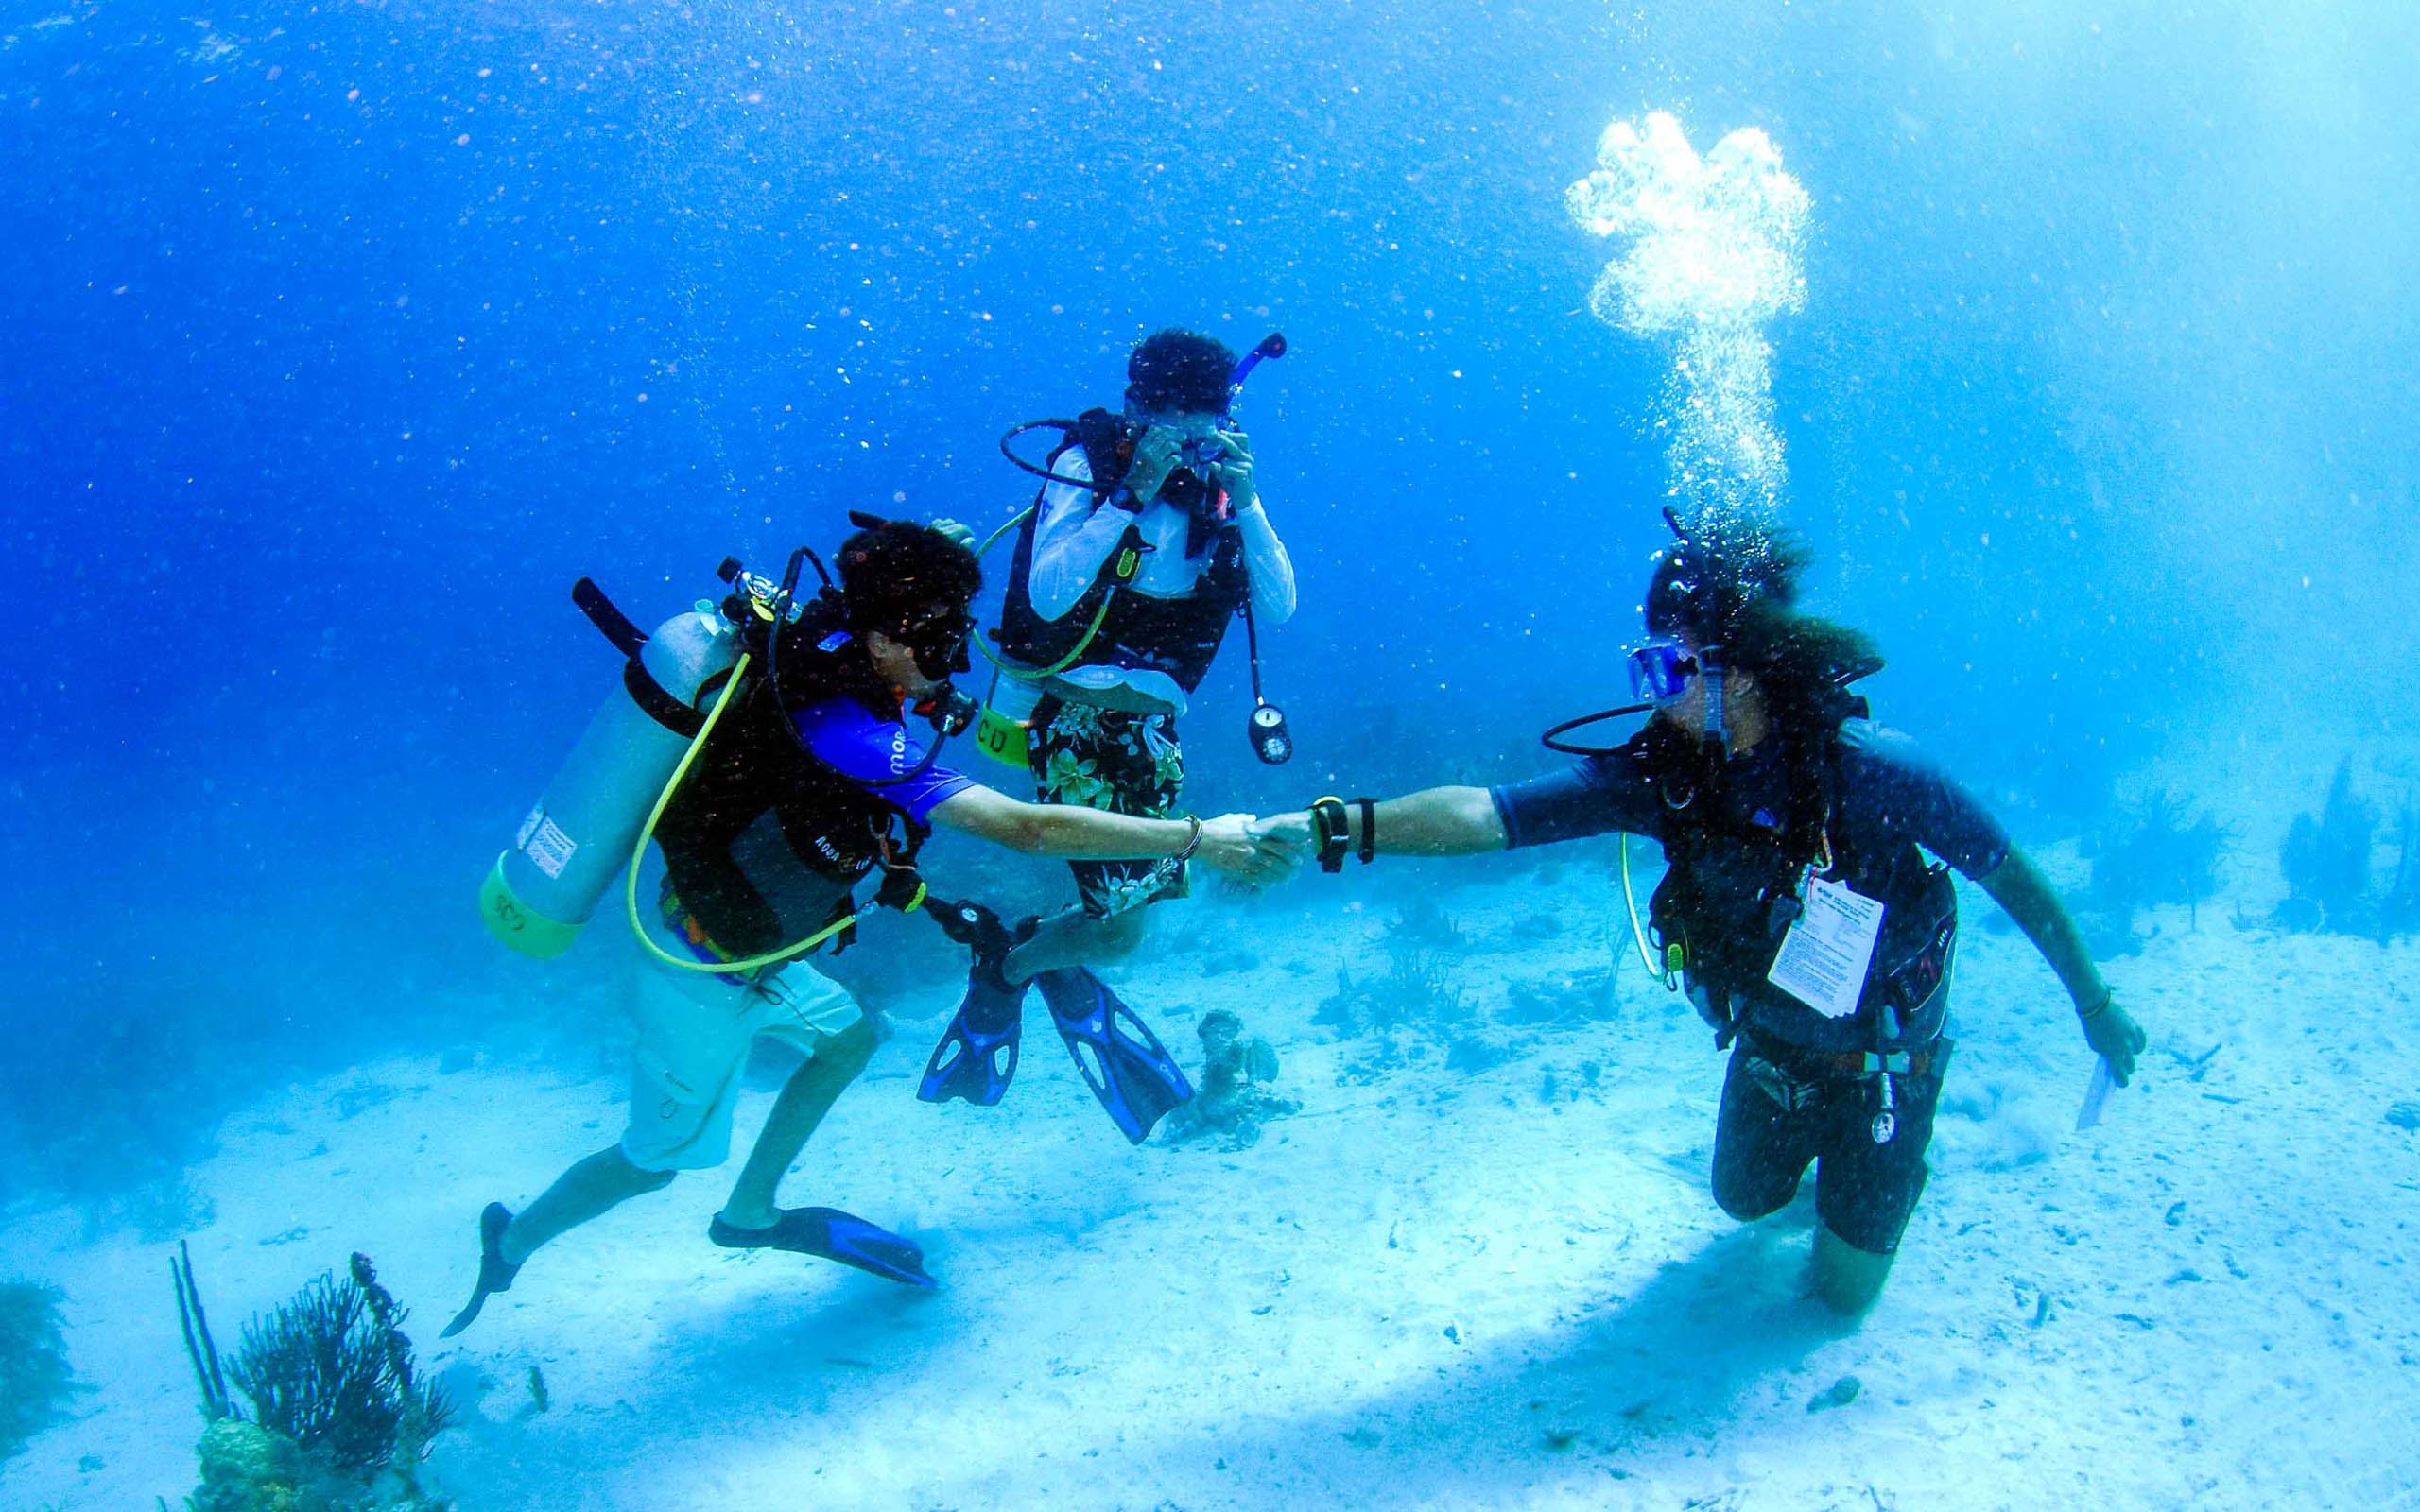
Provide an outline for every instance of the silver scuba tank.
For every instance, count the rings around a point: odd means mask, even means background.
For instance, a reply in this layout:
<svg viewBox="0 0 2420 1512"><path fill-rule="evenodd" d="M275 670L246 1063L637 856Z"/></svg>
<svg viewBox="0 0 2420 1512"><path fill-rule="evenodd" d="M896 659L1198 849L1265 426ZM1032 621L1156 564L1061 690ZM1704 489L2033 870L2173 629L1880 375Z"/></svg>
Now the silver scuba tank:
<svg viewBox="0 0 2420 1512"><path fill-rule="evenodd" d="M639 671L683 710L697 712L701 685L735 664L740 637L715 606L702 600L693 610L663 624L646 642L619 688L608 697L483 882L479 894L480 912L491 932L510 948L536 958L549 958L566 951L628 861L653 807L693 740L670 726L640 701L653 695Z"/></svg>

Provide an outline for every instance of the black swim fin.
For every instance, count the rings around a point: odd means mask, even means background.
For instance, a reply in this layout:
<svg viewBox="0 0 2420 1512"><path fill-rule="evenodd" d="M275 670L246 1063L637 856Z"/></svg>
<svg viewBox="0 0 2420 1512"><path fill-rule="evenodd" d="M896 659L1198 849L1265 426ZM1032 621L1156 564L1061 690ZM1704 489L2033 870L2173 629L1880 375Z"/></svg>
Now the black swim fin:
<svg viewBox="0 0 2420 1512"><path fill-rule="evenodd" d="M478 1317L488 1297L493 1293L509 1291L521 1265L504 1262L500 1250L500 1243L514 1215L499 1202L493 1202L484 1209L480 1216L481 1263L477 1280L471 1299L438 1336L441 1339L458 1335Z"/></svg>
<svg viewBox="0 0 2420 1512"><path fill-rule="evenodd" d="M999 1104L1011 1082L1018 1058L1023 1008L1029 983L1010 984L1001 972L1008 952L1032 933L1034 920L1028 919L1012 935L988 908L971 902L945 905L935 900L936 919L952 937L969 945L975 955L964 1000L931 1054L916 1095L935 1105L959 1097L984 1108Z"/></svg>
<svg viewBox="0 0 2420 1512"><path fill-rule="evenodd" d="M1194 1089L1154 1033L1087 968L1074 966L1043 971L1034 979L1081 1074L1111 1117L1132 1144L1143 1143L1162 1115L1194 1096Z"/></svg>

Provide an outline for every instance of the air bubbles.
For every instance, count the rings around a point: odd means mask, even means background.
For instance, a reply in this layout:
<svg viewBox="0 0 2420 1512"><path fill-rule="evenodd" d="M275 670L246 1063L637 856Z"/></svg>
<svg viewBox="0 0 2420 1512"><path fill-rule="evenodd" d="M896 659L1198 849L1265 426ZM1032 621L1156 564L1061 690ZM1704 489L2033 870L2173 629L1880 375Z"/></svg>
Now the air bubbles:
<svg viewBox="0 0 2420 1512"><path fill-rule="evenodd" d="M1702 158L1670 114L1653 112L1642 123L1616 120L1599 139L1597 170L1566 190L1566 210L1584 230L1623 244L1592 288L1588 307L1604 323L1640 337L1668 336L1675 344L1671 371L1651 428L1666 431L1671 493L1703 510L1764 513L1778 506L1788 477L1771 408L1771 348L1763 330L1776 317L1804 308L1806 290L1800 256L1810 202L1804 188L1783 169L1778 150L1761 129L1731 131Z"/></svg>

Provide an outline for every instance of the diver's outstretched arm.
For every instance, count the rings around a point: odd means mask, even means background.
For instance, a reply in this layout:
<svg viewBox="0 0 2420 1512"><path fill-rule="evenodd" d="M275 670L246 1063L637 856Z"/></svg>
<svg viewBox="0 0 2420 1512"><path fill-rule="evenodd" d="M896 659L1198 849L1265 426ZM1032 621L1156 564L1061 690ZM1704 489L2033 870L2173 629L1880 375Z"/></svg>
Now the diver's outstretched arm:
<svg viewBox="0 0 2420 1512"><path fill-rule="evenodd" d="M1227 815L1201 821L1150 819L1070 805L1028 803L977 784L950 797L931 811L931 822L1027 854L1045 857L1149 860L1192 858L1219 872L1254 886L1281 880L1292 865L1282 847L1258 840L1248 833L1249 815Z"/></svg>
<svg viewBox="0 0 2420 1512"><path fill-rule="evenodd" d="M2000 864L1977 881L2023 930L2069 991L2090 1046L2108 1062L2112 1076L2122 1087L2134 1073L2135 1057L2147 1043L2147 1036L2118 1005L2101 977L2082 936L2051 884L2021 848L2012 845Z"/></svg>
<svg viewBox="0 0 2420 1512"><path fill-rule="evenodd" d="M1469 785L1430 788L1374 805L1374 852L1396 855L1454 856L1505 850L1510 839L1489 790ZM1319 849L1316 826L1309 811L1294 811L1256 820L1251 833L1284 845L1299 860L1313 859ZM1363 843L1362 815L1358 803L1345 804L1349 851Z"/></svg>

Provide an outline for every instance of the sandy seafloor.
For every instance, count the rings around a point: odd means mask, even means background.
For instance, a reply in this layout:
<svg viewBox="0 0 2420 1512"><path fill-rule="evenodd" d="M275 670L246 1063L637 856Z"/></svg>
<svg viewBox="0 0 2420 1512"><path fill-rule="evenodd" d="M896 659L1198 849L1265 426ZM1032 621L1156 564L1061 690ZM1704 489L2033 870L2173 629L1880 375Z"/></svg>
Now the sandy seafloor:
<svg viewBox="0 0 2420 1512"><path fill-rule="evenodd" d="M2226 898L2140 916L2146 947L2106 969L2155 1038L2140 1078L2090 1133L2071 1129L2091 1062L2048 971L1968 887L1953 1065L1931 1157L1935 1174L1881 1306L1853 1328L1805 1297L1811 1197L1745 1228L1714 1207L1706 1176L1722 1063L1695 1017L1627 962L1610 1016L1490 1028L1511 1057L1474 1074L1445 1070L1437 1050L1362 1080L1374 1041L1311 1023L1340 964L1375 971L1401 892L1310 875L1267 902L1175 904L1159 960L1109 974L1192 1061L1198 1015L1223 1004L1277 1043L1303 1110L1249 1148L1126 1146L1083 1091L1036 1004L1018 1084L1002 1110L918 1104L912 1079L954 994L940 981L812 1144L784 1198L841 1206L917 1236L943 1287L922 1295L815 1260L717 1251L702 1237L735 1165L631 1204L542 1253L461 1340L434 1341L472 1280L474 1213L491 1196L519 1201L620 1128L624 1078L610 1044L574 1065L403 1057L274 1092L230 1121L194 1182L216 1211L192 1248L221 1338L354 1248L372 1253L464 1412L429 1466L462 1508L929 1508L2408 1506L2420 1503L2420 1273L2412 1266L2420 1139L2385 1116L2420 1094L2419 948L2237 927L2274 903L2279 802L2242 813ZM0 1474L0 1505L145 1509L191 1489L198 1418L160 1246L120 1229L89 1244L72 1211L9 1212L9 1269L62 1285L75 1367L95 1389ZM1461 885L1450 867L1388 866L1396 887L1426 887L1472 940L1456 977L1489 1021L1515 985L1586 980L1626 945L1607 843L1564 848L1545 871ZM2233 751L2198 786L2317 800L2325 765L2270 788L2274 764ZM2041 852L2063 882L2083 877L2072 843ZM552 1404L537 1414L526 1380L537 1365ZM741 1149L767 1100L742 1108Z"/></svg>

